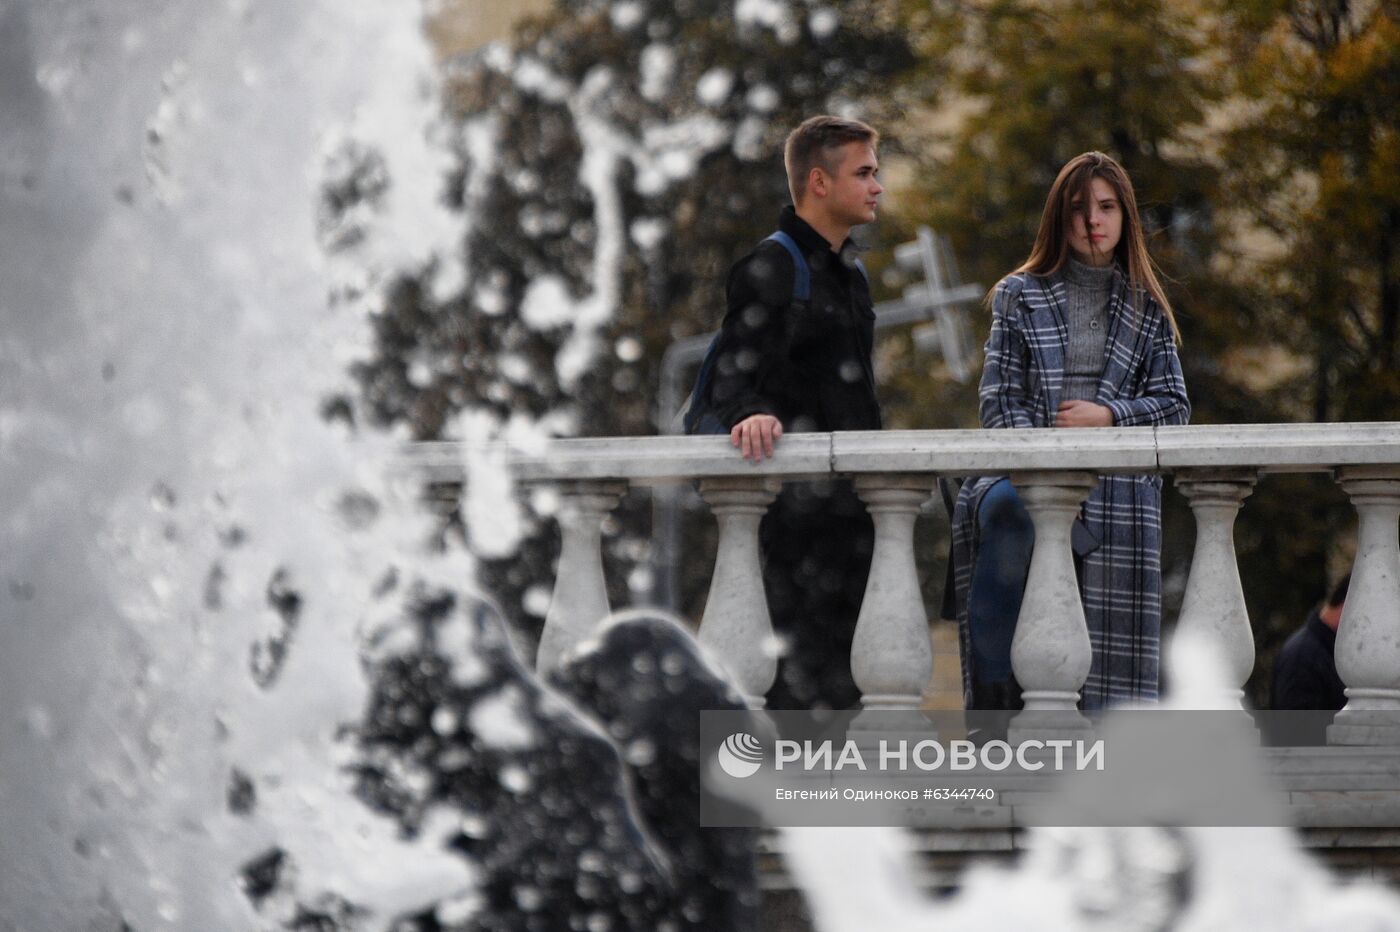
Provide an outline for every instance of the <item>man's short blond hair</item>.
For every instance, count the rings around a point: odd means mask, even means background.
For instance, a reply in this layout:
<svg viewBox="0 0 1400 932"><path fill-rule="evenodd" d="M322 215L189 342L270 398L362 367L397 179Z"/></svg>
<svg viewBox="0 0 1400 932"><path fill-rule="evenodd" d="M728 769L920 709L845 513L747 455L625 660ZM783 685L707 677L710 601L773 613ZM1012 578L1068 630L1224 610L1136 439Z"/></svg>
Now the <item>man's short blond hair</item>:
<svg viewBox="0 0 1400 932"><path fill-rule="evenodd" d="M839 149L852 142L863 142L873 147L878 145L879 132L861 121L820 114L805 120L788 135L784 149L784 161L790 190L794 205L799 204L805 192L811 169L819 167L833 176L839 167Z"/></svg>

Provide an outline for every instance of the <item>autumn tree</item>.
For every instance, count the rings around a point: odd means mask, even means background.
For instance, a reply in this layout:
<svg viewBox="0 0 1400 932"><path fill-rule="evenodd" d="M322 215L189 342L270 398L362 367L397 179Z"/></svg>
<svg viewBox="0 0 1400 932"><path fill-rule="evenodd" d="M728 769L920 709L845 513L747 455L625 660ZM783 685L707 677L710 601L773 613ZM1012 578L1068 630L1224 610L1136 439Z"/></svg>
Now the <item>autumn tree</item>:
<svg viewBox="0 0 1400 932"><path fill-rule="evenodd" d="M1237 97L1239 117L1225 136L1224 157L1231 170L1224 176L1223 201L1255 235L1231 251L1231 272L1255 297L1252 318L1258 331L1300 363L1274 387L1280 405L1300 418L1321 421L1393 418L1400 391L1400 135L1400 5L1337 0L1266 2L1221 5L1221 39L1242 65L1230 72L1230 90Z"/></svg>

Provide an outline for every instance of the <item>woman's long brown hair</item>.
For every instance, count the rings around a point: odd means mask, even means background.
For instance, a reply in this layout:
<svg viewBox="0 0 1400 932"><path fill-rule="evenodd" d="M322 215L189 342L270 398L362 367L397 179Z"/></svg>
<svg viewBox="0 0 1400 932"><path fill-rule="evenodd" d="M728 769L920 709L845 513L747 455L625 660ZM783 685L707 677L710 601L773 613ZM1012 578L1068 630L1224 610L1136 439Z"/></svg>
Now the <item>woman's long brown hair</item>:
<svg viewBox="0 0 1400 932"><path fill-rule="evenodd" d="M1071 255L1067 234L1075 197L1080 199L1078 209L1084 216L1087 229L1090 204L1090 186L1094 178L1101 178L1114 189L1123 214L1122 231L1114 252L1114 258L1125 271L1133 294L1145 292L1158 304L1170 325L1174 338L1180 343L1180 331L1158 276L1156 267L1148 252L1132 184L1125 170L1108 155L1094 151L1075 156L1061 169L1048 194L1031 256L1013 272L1047 276L1060 270Z"/></svg>

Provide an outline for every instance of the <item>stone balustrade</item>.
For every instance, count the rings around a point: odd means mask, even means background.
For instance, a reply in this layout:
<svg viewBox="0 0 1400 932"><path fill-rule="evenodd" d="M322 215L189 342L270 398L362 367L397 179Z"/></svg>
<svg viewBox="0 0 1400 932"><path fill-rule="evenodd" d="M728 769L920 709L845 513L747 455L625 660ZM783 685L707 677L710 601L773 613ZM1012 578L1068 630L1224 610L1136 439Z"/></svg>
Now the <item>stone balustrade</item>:
<svg viewBox="0 0 1400 932"><path fill-rule="evenodd" d="M518 482L551 484L559 491L563 550L537 662L544 669L589 633L608 610L598 538L603 518L627 488L696 481L720 528L718 554L700 634L746 695L757 702L771 684L776 667L767 649L772 633L758 565L758 521L783 481L835 475L851 476L876 523L876 547L852 653L853 674L868 708L915 707L932 669L927 614L920 597L913 556L915 517L940 477L1011 474L1035 525L1037 541L1012 657L1029 711L1073 712L1090 665L1090 645L1072 567L1069 525L1099 473L1168 473L1196 516L1196 545L1177 628L1207 642L1229 673L1217 706L1239 708L1254 661L1253 639L1235 555L1232 527L1246 499L1274 473L1331 472L1359 514L1358 554L1335 655L1350 699L1328 734L1331 744L1399 745L1395 714L1400 708L1400 423L1111 428L1090 430L903 431L790 434L779 443L776 456L758 465L741 459L725 437L637 437L558 440L535 452L511 452L509 459ZM414 444L404 454L405 465L435 481L461 480L465 454L455 443Z"/></svg>

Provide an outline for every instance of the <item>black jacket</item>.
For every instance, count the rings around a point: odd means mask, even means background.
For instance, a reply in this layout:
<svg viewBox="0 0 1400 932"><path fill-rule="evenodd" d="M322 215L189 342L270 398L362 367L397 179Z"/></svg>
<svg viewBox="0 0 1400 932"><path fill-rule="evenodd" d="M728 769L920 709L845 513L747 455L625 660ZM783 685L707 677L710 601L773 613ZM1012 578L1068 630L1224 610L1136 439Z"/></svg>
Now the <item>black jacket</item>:
<svg viewBox="0 0 1400 932"><path fill-rule="evenodd" d="M1275 661L1272 690L1272 707L1277 710L1339 710L1347 703L1343 683L1336 669L1334 656L1336 633L1322 621L1315 609L1302 627L1287 639Z"/></svg>
<svg viewBox="0 0 1400 932"><path fill-rule="evenodd" d="M778 227L792 237L806 257L811 273L811 297L807 302L794 301L794 261L780 243L765 241L731 268L727 285L727 309L710 389L713 409L728 427L755 413L774 414L788 431L876 430L882 425L871 363L874 322L873 304L865 277L855 266L856 248L848 238L837 254L820 234L788 207L782 211Z"/></svg>

